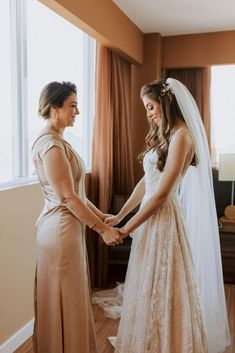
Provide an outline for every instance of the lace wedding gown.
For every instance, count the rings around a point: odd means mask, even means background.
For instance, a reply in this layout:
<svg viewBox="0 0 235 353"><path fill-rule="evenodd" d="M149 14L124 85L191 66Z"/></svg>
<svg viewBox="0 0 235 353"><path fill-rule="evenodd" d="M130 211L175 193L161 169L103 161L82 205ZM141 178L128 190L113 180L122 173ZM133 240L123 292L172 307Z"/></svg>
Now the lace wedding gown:
<svg viewBox="0 0 235 353"><path fill-rule="evenodd" d="M121 318L116 343L115 353L207 353L207 340L203 315L201 308L200 297L190 249L182 210L178 195L181 178L179 178L167 199L149 219L136 229L133 236L132 246L124 288L123 305L121 312ZM156 169L156 162L157 154L151 150L145 156L144 160L145 182L145 195L140 206L141 208L157 189L162 174Z"/></svg>

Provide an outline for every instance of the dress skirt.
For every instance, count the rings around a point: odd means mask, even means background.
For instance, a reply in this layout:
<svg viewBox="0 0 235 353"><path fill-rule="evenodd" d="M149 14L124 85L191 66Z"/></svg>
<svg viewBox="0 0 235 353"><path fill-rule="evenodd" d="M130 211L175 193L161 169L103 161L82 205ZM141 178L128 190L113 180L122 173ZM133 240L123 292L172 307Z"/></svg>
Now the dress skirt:
<svg viewBox="0 0 235 353"><path fill-rule="evenodd" d="M91 307L89 280L85 240L84 225L76 218L64 207L58 207L41 218L38 224L37 233L37 262L35 282L35 314L34 345L35 353L97 353L96 346L95 332Z"/></svg>
<svg viewBox="0 0 235 353"><path fill-rule="evenodd" d="M184 225L182 221L181 209L177 203L177 197L172 197L158 208L158 211L134 231L130 257L124 289L123 305L117 339L115 353L208 353L206 332L201 307L200 298L197 286L193 263Z"/></svg>

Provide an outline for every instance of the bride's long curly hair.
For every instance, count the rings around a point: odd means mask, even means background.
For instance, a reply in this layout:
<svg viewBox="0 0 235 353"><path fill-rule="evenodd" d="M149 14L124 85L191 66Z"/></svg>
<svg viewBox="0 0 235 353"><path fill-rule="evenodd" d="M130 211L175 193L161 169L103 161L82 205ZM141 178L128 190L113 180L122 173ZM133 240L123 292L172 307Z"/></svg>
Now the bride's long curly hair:
<svg viewBox="0 0 235 353"><path fill-rule="evenodd" d="M158 156L157 167L160 171L163 171L167 158L169 145L175 123L179 119L184 121L183 116L172 90L165 80L158 80L143 86L140 93L140 97L142 98L145 96L154 101L160 105L161 113L161 122L159 126L149 118L148 121L149 121L150 129L145 139L146 145L145 151L140 154L138 158L139 161L142 162L145 155L149 150L154 149L156 150Z"/></svg>

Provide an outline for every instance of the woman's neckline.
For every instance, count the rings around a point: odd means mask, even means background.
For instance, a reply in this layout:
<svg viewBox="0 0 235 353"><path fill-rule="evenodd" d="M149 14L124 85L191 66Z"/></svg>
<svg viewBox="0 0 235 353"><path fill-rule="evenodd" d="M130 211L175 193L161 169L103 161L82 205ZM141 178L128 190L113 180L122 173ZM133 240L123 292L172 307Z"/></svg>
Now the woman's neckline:
<svg viewBox="0 0 235 353"><path fill-rule="evenodd" d="M64 136L59 134L59 133L51 129L42 129L40 133L40 135L48 134L52 134L58 137L59 137L59 138L64 140Z"/></svg>

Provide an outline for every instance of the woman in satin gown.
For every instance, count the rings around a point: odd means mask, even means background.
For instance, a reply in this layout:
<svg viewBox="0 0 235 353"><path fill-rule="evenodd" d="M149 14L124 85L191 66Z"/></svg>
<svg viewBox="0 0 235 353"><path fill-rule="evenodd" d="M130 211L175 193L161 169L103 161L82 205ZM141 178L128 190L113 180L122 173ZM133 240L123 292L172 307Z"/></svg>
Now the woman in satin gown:
<svg viewBox="0 0 235 353"><path fill-rule="evenodd" d="M147 148L140 158L143 160L144 176L137 185L127 202L116 216L107 217L105 221L110 225L118 224L127 214L140 204L140 208L133 218L121 229L123 237L133 232L132 245L124 288L123 303L119 328L115 344L115 353L213 353L222 352L224 348L229 342L229 335L224 293L221 300L210 319L215 320L217 313L221 309L222 314L218 316L218 338L213 331L209 350L207 331L201 298L191 250L188 239L188 230L184 222L185 217L179 197L179 188L182 180L189 168L198 168L197 143L192 132L187 125L172 88L164 79L144 86L141 91L141 95L150 125L150 130L146 138ZM220 282L223 289L222 277L217 276L216 280ZM178 87L176 80L170 79L173 84ZM112 310L112 305L109 309L109 316ZM184 86L179 83L180 90ZM222 273L220 264L219 273ZM212 297L208 299L213 301Z"/></svg>
<svg viewBox="0 0 235 353"><path fill-rule="evenodd" d="M109 245L123 242L117 230L112 229L103 222L104 216L86 197L84 185L85 171L84 162L70 145L63 137L63 133L66 127L73 125L78 114L76 86L69 82L50 82L42 91L39 102L39 115L45 118L46 124L43 130L39 134L32 148L32 157L45 201L44 207L37 222L37 251L35 287L35 323L33 339L35 353L97 353L95 332L91 306L87 257L85 239L85 224L100 234L105 242Z"/></svg>

